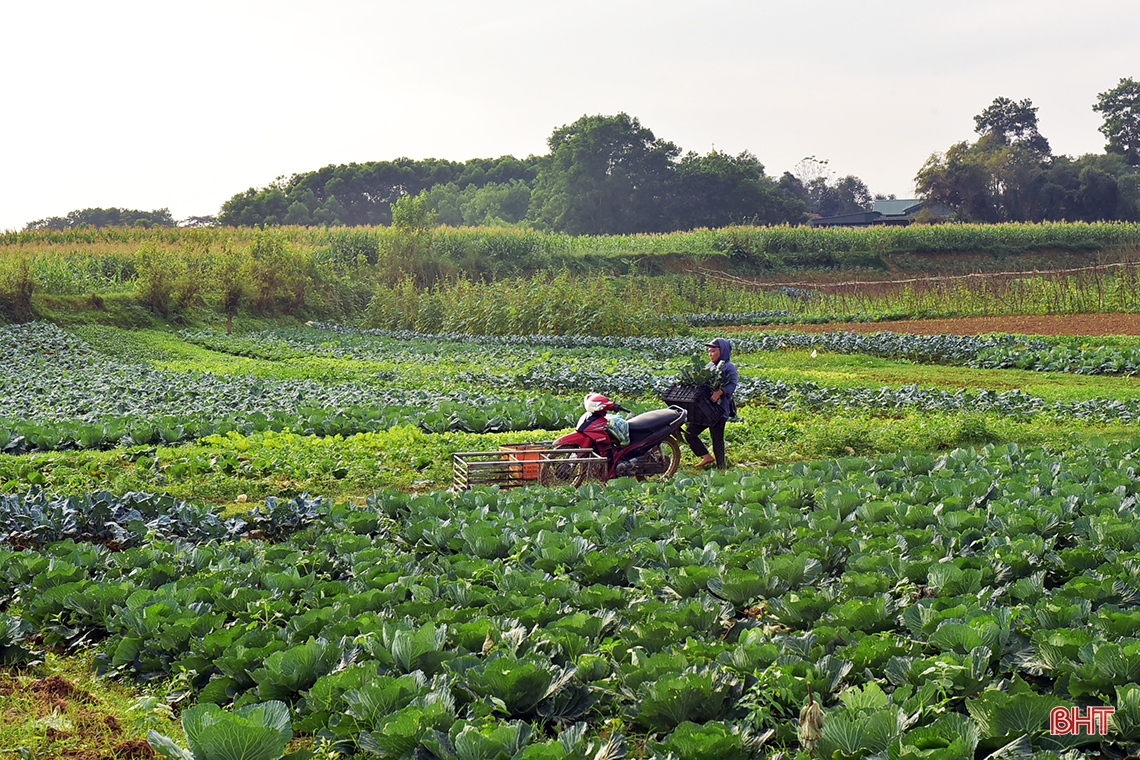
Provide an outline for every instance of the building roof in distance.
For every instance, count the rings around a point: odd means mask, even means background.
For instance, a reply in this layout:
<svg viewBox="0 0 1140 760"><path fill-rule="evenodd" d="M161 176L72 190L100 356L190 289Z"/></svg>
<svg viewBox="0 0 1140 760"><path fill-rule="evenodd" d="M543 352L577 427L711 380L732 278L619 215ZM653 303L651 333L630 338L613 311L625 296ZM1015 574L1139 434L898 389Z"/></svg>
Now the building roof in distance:
<svg viewBox="0 0 1140 760"><path fill-rule="evenodd" d="M874 211L881 213L885 216L904 216L921 210L924 202L920 199L876 199L873 203L873 207Z"/></svg>

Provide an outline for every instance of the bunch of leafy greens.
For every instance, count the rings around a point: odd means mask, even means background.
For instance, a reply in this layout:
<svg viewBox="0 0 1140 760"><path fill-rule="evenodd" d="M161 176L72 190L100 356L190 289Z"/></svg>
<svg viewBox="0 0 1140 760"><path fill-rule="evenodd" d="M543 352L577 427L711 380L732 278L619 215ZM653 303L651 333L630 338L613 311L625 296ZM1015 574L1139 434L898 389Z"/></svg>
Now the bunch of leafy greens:
<svg viewBox="0 0 1140 760"><path fill-rule="evenodd" d="M711 367L699 356L692 356L687 366L683 367L677 377L676 382L681 385L689 386L704 387L715 390L723 387L727 381L723 371L723 361Z"/></svg>

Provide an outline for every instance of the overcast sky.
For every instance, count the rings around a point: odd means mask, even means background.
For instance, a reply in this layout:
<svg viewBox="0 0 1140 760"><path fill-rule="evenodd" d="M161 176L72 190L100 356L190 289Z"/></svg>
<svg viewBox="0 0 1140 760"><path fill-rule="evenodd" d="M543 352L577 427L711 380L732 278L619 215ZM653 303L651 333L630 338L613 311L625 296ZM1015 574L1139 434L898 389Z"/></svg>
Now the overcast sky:
<svg viewBox="0 0 1140 760"><path fill-rule="evenodd" d="M819 0L674 2L491 0L484 2L327 0L323 3L251 0L154 2L36 0L1 5L0 229L20 229L29 221L86 207L169 208L176 218L215 213L235 193L325 165L409 157L452 159L545 153L550 132L586 114L628 113L684 151L752 151L776 177L810 155L827 160L836 175L856 174L876 193L911 196L914 175L929 155L973 136L973 120L996 96L1032 100L1055 153L1102 152L1101 118L1090 109L1097 96L1125 77L1140 77L1140 3L1134 0L954 0Z"/></svg>

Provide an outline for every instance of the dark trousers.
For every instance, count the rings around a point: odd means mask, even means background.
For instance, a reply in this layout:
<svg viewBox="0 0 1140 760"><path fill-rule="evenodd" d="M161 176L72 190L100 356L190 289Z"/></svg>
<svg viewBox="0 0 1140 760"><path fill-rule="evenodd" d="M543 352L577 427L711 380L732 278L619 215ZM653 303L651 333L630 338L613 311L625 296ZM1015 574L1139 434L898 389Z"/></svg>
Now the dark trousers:
<svg viewBox="0 0 1140 760"><path fill-rule="evenodd" d="M722 470L726 468L725 447L724 433L726 421L721 420L709 425L697 425L691 422L685 424L685 440L695 455L702 457L708 454L708 450L699 437L701 433L707 429L710 435L717 468Z"/></svg>

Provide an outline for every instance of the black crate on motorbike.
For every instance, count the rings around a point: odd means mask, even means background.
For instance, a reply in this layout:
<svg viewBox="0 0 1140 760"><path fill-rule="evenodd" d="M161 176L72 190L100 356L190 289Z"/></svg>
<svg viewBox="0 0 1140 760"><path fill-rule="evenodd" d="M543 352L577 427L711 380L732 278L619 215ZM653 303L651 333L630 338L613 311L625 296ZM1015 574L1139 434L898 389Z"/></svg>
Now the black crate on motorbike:
<svg viewBox="0 0 1140 760"><path fill-rule="evenodd" d="M681 407L689 414L688 422L695 425L709 426L723 418L721 407L711 399L711 390L706 386L685 385L677 384L667 389L662 395L662 399L666 403Z"/></svg>

